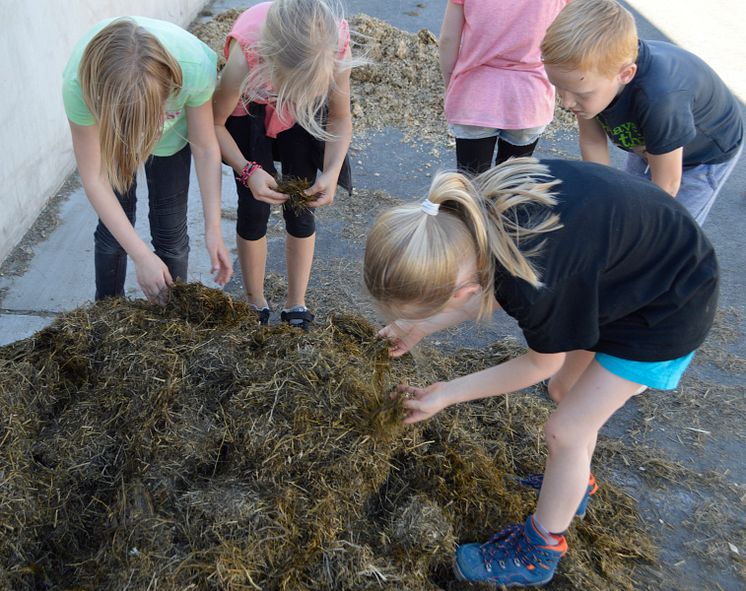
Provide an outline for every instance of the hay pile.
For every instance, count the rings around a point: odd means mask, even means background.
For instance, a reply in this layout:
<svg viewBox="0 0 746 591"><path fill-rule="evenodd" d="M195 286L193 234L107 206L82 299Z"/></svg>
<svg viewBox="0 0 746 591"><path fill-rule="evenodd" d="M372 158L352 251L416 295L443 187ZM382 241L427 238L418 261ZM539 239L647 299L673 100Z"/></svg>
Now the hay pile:
<svg viewBox="0 0 746 591"><path fill-rule="evenodd" d="M402 129L408 137L414 136L434 142L445 141L447 131L443 108L443 82L439 67L437 37L425 28L414 34L403 31L381 20L360 13L350 20L350 26L357 34L355 39L358 43L356 54L360 54L370 60L370 64L354 69L351 74L351 104L355 130L362 131L390 126Z"/></svg>
<svg viewBox="0 0 746 591"><path fill-rule="evenodd" d="M226 61L223 53L225 41L235 21L244 10L235 9L229 9L214 16L207 22L196 24L191 27L190 32L210 47L218 55L218 68L222 69Z"/></svg>
<svg viewBox="0 0 746 591"><path fill-rule="evenodd" d="M350 316L336 316L307 334L286 326L258 327L256 316L246 305L200 285L178 285L164 310L140 301L110 300L70 312L31 338L0 349L0 589L56 589L314 589L453 589L450 559L456 542L482 539L498 527L521 518L534 507L534 493L520 488L514 476L538 470L543 462L537 438L549 407L537 397L526 395L462 406L414 428L401 425L401 407L386 394L399 379L422 383L498 362L518 349L497 344L485 353L467 352L444 358L431 351L426 360L391 363L369 323ZM632 589L632 565L652 556L650 541L641 533L632 501L609 485L595 497L587 519L572 530L571 549L552 588Z"/></svg>
<svg viewBox="0 0 746 591"><path fill-rule="evenodd" d="M438 40L430 30L422 29L416 33L409 33L378 19L362 13L349 18L353 42L353 55L367 58L371 63L351 70L351 104L355 133L382 129L388 126L402 129L407 140L424 139L432 143L444 143L447 139L447 126L443 111L443 98L444 88L438 60ZM237 9L231 9L217 15L210 21L195 26L191 31L218 53L220 68L225 63L222 55L224 41L233 23L242 11ZM558 106L555 110L555 119L545 133L547 137L559 130L573 130L577 128L574 115Z"/></svg>

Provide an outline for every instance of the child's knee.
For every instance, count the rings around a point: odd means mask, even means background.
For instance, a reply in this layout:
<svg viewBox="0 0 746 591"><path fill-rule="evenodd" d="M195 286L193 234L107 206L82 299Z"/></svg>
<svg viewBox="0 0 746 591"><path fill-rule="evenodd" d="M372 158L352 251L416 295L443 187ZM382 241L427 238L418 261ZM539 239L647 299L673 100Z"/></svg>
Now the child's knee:
<svg viewBox="0 0 746 591"><path fill-rule="evenodd" d="M552 413L544 426L544 435L546 444L550 453L575 448L586 449L588 443L587 438L584 433L578 431L577 425L567 420L560 414Z"/></svg>

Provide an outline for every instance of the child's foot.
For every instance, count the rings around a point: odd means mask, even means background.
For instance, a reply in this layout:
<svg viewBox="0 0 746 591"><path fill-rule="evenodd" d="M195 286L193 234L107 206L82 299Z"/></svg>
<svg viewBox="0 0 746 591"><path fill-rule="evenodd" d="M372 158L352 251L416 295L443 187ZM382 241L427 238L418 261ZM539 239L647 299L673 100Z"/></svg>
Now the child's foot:
<svg viewBox="0 0 746 591"><path fill-rule="evenodd" d="M300 328L307 332L314 319L314 315L304 306L300 305L288 309L288 308L283 309L281 313L281 320L293 326Z"/></svg>
<svg viewBox="0 0 746 591"><path fill-rule="evenodd" d="M515 586L519 587L541 585L551 580L560 559L568 549L564 536L553 536L553 540L548 539L538 531L531 515L523 525L518 524L508 527L491 538L487 543L481 544L472 543L459 546L456 551L455 574L460 579L470 581L478 581L511 587Z"/></svg>
<svg viewBox="0 0 746 591"><path fill-rule="evenodd" d="M591 496L597 492L598 488L594 475L591 473L589 477L588 484L585 493L577 510L576 511L576 516L582 519L585 517L590 499ZM543 483L543 474L534 474L520 480L520 483L525 486L540 490Z"/></svg>
<svg viewBox="0 0 746 591"><path fill-rule="evenodd" d="M259 307L253 304L250 304L256 312L258 316L259 321L259 325L265 326L268 325L271 312L270 308L267 306Z"/></svg>

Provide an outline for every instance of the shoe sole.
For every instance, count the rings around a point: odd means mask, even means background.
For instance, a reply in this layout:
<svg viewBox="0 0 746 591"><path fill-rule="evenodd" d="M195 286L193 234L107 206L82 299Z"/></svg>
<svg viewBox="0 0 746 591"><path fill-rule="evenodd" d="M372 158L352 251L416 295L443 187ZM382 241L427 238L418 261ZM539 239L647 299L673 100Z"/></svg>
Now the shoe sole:
<svg viewBox="0 0 746 591"><path fill-rule="evenodd" d="M500 584L490 581L479 581L471 580L464 576L459 567L457 560L454 564L453 569L454 574L458 580L473 583L477 583L483 585L493 585L496 590L501 588L522 587L526 588L527 587L541 586L546 584L552 580L554 574L542 581L532 582L529 584L523 584L516 582L505 584Z"/></svg>

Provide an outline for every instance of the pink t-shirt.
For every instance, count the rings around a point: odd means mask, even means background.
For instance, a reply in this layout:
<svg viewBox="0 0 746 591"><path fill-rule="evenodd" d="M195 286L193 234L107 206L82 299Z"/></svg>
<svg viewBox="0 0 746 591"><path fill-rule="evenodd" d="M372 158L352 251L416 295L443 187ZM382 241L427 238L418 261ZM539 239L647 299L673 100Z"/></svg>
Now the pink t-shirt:
<svg viewBox="0 0 746 591"><path fill-rule="evenodd" d="M225 41L224 52L226 59L229 57L231 40L235 39L239 44L250 68L254 68L260 59L253 46L260 40L262 31L271 2L262 2L244 11L235 22ZM291 128L296 123L288 114L283 121L272 104L268 102L265 114L265 121L266 135L273 138L283 131ZM350 40L349 26L346 20L342 19L339 24L339 57L343 58L349 46ZM243 102L240 101L231 115L236 116L243 116L248 114ZM266 87L270 88L269 81Z"/></svg>
<svg viewBox="0 0 746 591"><path fill-rule="evenodd" d="M555 97L554 89L548 80L541 61L540 46L546 30L569 0L450 0L455 4L463 4L464 18L460 49L445 96L445 114L449 123L506 129L524 129L548 124L553 116Z"/></svg>

